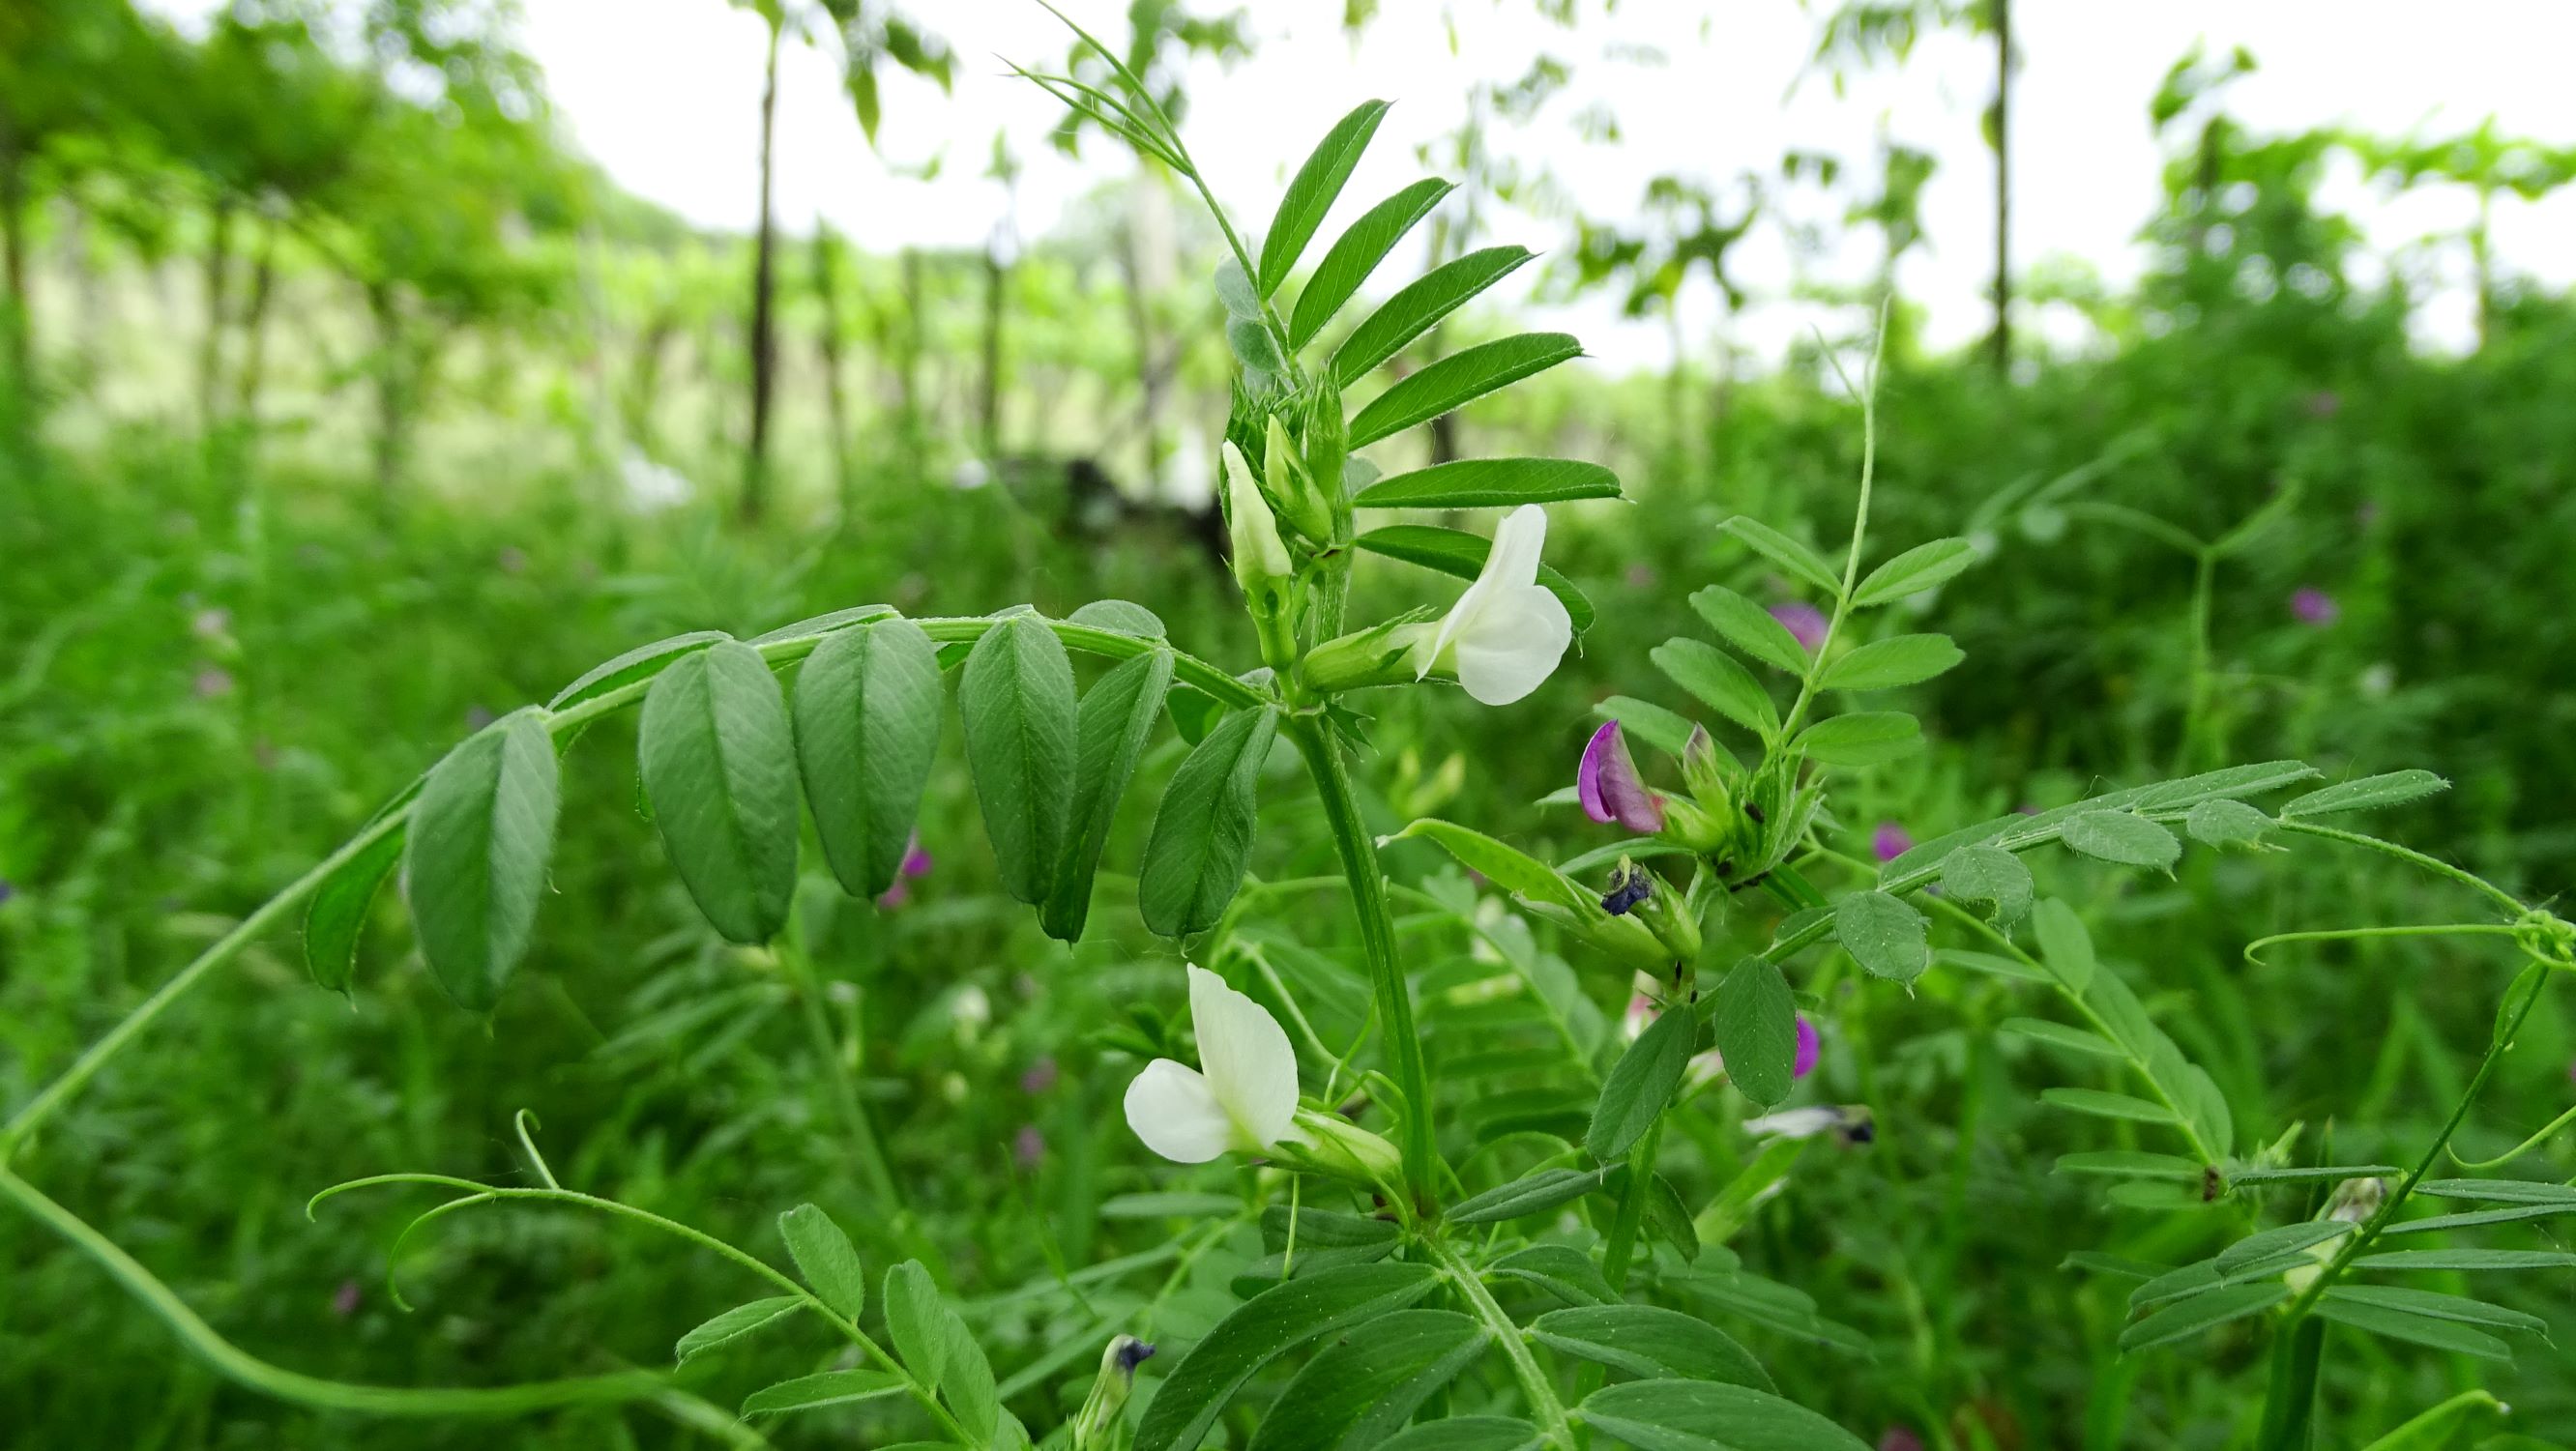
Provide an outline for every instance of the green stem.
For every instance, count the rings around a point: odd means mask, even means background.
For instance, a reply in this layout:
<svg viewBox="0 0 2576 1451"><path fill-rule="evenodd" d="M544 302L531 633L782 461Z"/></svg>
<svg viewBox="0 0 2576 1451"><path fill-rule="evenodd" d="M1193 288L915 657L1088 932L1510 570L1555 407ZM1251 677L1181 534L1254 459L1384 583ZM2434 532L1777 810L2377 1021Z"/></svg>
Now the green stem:
<svg viewBox="0 0 2576 1451"><path fill-rule="evenodd" d="M393 1416L509 1415L571 1405L656 1399L670 1392L663 1375L640 1370L500 1387L412 1388L332 1381L277 1367L231 1344L191 1310L173 1291L104 1234L15 1174L0 1167L0 1192L96 1262L220 1375L261 1394L307 1406ZM755 1437L745 1444L763 1444Z"/></svg>
<svg viewBox="0 0 2576 1451"><path fill-rule="evenodd" d="M841 1314L795 1279L736 1246L689 1225L616 1200L560 1189L497 1187L435 1175L386 1174L338 1184L316 1196L307 1209L341 1192L384 1184L430 1183L471 1189L477 1197L495 1201L519 1200L568 1204L645 1224L725 1258L794 1297L875 1362L900 1379L907 1393L960 1445L974 1444L951 1412L937 1400L936 1387L923 1381L849 1317Z"/></svg>
<svg viewBox="0 0 2576 1451"><path fill-rule="evenodd" d="M2308 1350L2302 1360L2294 1345L2298 1336L2320 1336L2322 1323L2309 1317L2316 1302L2391 1225L2417 1186L2437 1168L2449 1143L2547 987L2558 965L2531 953L2539 971L2527 971L2528 988L2504 1010L2477 1069L2438 1134L2358 1231L2341 1239L2334 1256L2284 1311L2279 1336L2293 1347L2288 1365L2277 1358L2259 1451L2298 1451L2309 1443L2309 1421L2315 1397L2320 1351Z"/></svg>
<svg viewBox="0 0 2576 1451"><path fill-rule="evenodd" d="M1343 757L1327 723L1317 714L1288 715L1287 728L1308 765L1351 887L1378 1016L1404 1103L1400 1147L1407 1185L1417 1200L1416 1212L1428 1215L1439 1163L1433 1134L1431 1089L1397 948L1385 882L1374 843L1362 819Z"/></svg>
<svg viewBox="0 0 2576 1451"><path fill-rule="evenodd" d="M2517 899L2475 874L2431 856L2379 838L2297 820L2280 820L2277 829L2363 847L2384 853L2477 891L2519 918L2528 914L2530 909Z"/></svg>
<svg viewBox="0 0 2576 1451"><path fill-rule="evenodd" d="M0 1129L0 1167L6 1167L28 1136L180 998L288 915L342 865L406 823L412 804L406 798L389 808L343 846L271 898L172 977L24 1105ZM1047 624L1066 646L1118 661L1170 646L1163 641L1049 620ZM542 717L549 732L561 737L641 699L651 684L649 678L628 683ZM1262 703L1264 696L1211 664L1175 650L1175 678L1233 707ZM832 631L825 629L765 640L756 646L773 668L803 659ZM916 621L934 641L960 642L978 639L997 622L990 617L948 617Z"/></svg>
<svg viewBox="0 0 2576 1451"><path fill-rule="evenodd" d="M1784 743L1794 739L1813 698L1831 648L1850 611L1858 579L1870 514L1874 480L1875 444L1874 398L1878 367L1874 356L1867 378L1858 391L1863 410L1864 452L1853 530L1849 544L1844 573L1824 635L1812 653L1808 667L1790 711L1784 718L1777 740Z"/></svg>
<svg viewBox="0 0 2576 1451"><path fill-rule="evenodd" d="M1633 1148L1629 1157L1629 1178L1615 1210L1612 1226L1604 1244L1603 1272L1614 1293L1625 1298L1626 1277L1641 1224L1644 1205L1653 1177L1664 1119L1659 1115Z"/></svg>
<svg viewBox="0 0 2576 1451"><path fill-rule="evenodd" d="M1537 1363L1521 1329L1510 1320L1483 1285L1475 1269L1446 1244L1434 1240L1428 1244L1430 1253L1504 1350L1527 1401L1549 1443L1565 1451L1574 1451L1575 1438L1567 1413L1549 1377Z"/></svg>
<svg viewBox="0 0 2576 1451"><path fill-rule="evenodd" d="M820 975L802 951L782 943L778 955L797 993L814 1053L824 1061L835 1107L842 1118L866 1187L888 1216L899 1219L905 1213L877 1135L867 1115L823 1002Z"/></svg>

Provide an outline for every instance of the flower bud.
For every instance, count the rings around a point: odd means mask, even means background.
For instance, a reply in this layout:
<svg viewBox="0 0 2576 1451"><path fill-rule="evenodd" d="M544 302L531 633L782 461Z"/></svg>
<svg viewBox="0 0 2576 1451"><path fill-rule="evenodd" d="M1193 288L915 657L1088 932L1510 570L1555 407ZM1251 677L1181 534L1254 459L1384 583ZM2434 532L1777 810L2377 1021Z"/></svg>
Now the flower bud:
<svg viewBox="0 0 2576 1451"><path fill-rule="evenodd" d="M1229 439L1222 447L1232 571L1243 591L1260 640L1264 662L1275 669L1285 670L1296 658L1292 598L1296 567L1278 533L1273 514L1239 448Z"/></svg>
<svg viewBox="0 0 2576 1451"><path fill-rule="evenodd" d="M1311 693L1323 696L1360 688L1409 683L1417 678L1415 655L1435 635L1435 625L1411 620L1396 620L1324 642L1308 652L1297 666L1298 681Z"/></svg>
<svg viewBox="0 0 2576 1451"><path fill-rule="evenodd" d="M1306 472L1335 514L1341 517L1347 492L1345 488L1345 464L1348 457L1347 428L1339 386L1332 369L1324 369L1306 397L1301 429Z"/></svg>
<svg viewBox="0 0 2576 1451"><path fill-rule="evenodd" d="M1130 1394L1137 1366L1156 1353L1156 1347L1127 1334L1116 1335L1105 1348L1095 1382L1070 1429L1073 1451L1105 1451L1115 1444L1119 1417Z"/></svg>
<svg viewBox="0 0 2576 1451"><path fill-rule="evenodd" d="M1264 478L1269 493L1290 525L1316 545L1328 544L1332 538L1332 510L1294 446L1281 419L1275 413L1268 418Z"/></svg>
<svg viewBox="0 0 2576 1451"><path fill-rule="evenodd" d="M1307 1169L1368 1186L1392 1188L1402 1183L1401 1154L1391 1142L1338 1116L1300 1106L1293 1121L1308 1139L1303 1146L1275 1146L1284 1162L1293 1152Z"/></svg>

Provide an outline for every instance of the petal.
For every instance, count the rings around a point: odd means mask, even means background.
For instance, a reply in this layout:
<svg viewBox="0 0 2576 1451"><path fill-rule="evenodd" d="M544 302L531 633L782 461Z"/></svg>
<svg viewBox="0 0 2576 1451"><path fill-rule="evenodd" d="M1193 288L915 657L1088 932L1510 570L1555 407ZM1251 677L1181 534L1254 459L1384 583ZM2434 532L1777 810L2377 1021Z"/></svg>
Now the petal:
<svg viewBox="0 0 2576 1451"><path fill-rule="evenodd" d="M1515 509L1498 528L1487 560L1479 575L1479 583L1489 579L1501 587L1528 586L1535 583L1546 533L1547 523L1545 511L1536 504L1524 504Z"/></svg>
<svg viewBox="0 0 2576 1451"><path fill-rule="evenodd" d="M1577 785L1579 801L1586 815L1596 823L1608 823L1616 819L1603 797L1601 778L1609 756L1619 743L1619 724L1615 720L1604 722L1589 740L1580 760Z"/></svg>
<svg viewBox="0 0 2576 1451"><path fill-rule="evenodd" d="M1203 1163L1217 1158L1230 1147L1235 1130L1204 1075L1173 1060L1157 1058L1132 1081L1125 1097L1125 1113L1130 1127L1151 1151L1180 1163Z"/></svg>
<svg viewBox="0 0 2576 1451"><path fill-rule="evenodd" d="M1571 621L1565 605L1550 590L1526 584L1496 597L1460 635L1455 644L1455 666L1460 683L1477 701L1490 706L1508 705L1530 694L1552 674L1572 641Z"/></svg>
<svg viewBox="0 0 2576 1451"><path fill-rule="evenodd" d="M1421 656L1416 679L1425 676L1451 645L1469 632L1480 617L1500 599L1508 596L1514 586L1528 586L1534 583L1546 532L1546 515L1539 506L1526 504L1512 511L1498 528L1481 571L1443 619L1428 651Z"/></svg>
<svg viewBox="0 0 2576 1451"><path fill-rule="evenodd" d="M1820 1037L1812 1023L1801 1014L1796 1016L1796 1042L1793 1069L1793 1079L1802 1079L1814 1070L1820 1056Z"/></svg>
<svg viewBox="0 0 2576 1451"><path fill-rule="evenodd" d="M1253 999L1229 987L1220 976L1194 965L1188 968L1193 1022L1203 1070L1218 1103L1252 1144L1265 1147L1281 1140L1290 1130L1297 1103L1298 1087L1294 1052L1287 1035L1270 1013Z"/></svg>
<svg viewBox="0 0 2576 1451"><path fill-rule="evenodd" d="M1607 722L1596 732L1586 749L1578 779L1578 792L1585 810L1595 822L1616 822L1641 835L1658 834L1666 823L1661 802L1644 784L1616 720Z"/></svg>

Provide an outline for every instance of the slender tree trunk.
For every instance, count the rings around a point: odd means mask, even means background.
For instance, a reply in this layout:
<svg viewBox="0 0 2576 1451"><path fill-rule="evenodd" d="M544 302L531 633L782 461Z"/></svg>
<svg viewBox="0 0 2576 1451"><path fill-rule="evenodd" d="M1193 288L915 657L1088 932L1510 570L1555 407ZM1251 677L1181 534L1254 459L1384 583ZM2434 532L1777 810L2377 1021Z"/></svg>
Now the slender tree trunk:
<svg viewBox="0 0 2576 1451"><path fill-rule="evenodd" d="M925 350L926 275L920 249L907 246L900 255L900 278L902 329L899 357L899 380L902 429L908 471L918 478L925 466L927 425L922 372Z"/></svg>
<svg viewBox="0 0 2576 1451"><path fill-rule="evenodd" d="M819 343L825 383L825 398L842 527L847 528L855 515L857 488L847 413L842 346L842 317L839 306L839 245L830 229L818 225L812 245L813 285L823 312Z"/></svg>
<svg viewBox="0 0 2576 1451"><path fill-rule="evenodd" d="M10 383L22 400L33 398L33 327L27 268L27 224L28 191L24 153L9 136L0 135L0 273L5 273L6 304L0 304L0 347L4 347Z"/></svg>
<svg viewBox="0 0 2576 1451"><path fill-rule="evenodd" d="M2475 323L2478 349L2483 350L2490 341L2493 318L2494 284L2491 238L2492 189L2482 184L2478 190L2477 212L2470 234L2475 294Z"/></svg>
<svg viewBox="0 0 2576 1451"><path fill-rule="evenodd" d="M244 354L235 382L235 417L245 428L256 432L258 396L264 380L267 326L275 282L275 251L278 228L273 220L264 225L254 263L242 325L244 333Z"/></svg>
<svg viewBox="0 0 2576 1451"><path fill-rule="evenodd" d="M198 402L201 429L210 434L218 427L218 399L221 371L223 331L227 320L235 208L230 197L218 199L213 211L211 234L205 260L205 315L198 362Z"/></svg>
<svg viewBox="0 0 2576 1451"><path fill-rule="evenodd" d="M2012 297L2010 262L2011 180L2010 155L2010 97L2013 62L2011 0L1993 0L1998 69L1993 114L1993 145L1995 160L1996 244L1993 286L1994 322L1989 342L1990 361L1998 377L2008 376L2011 360L2010 308Z"/></svg>
<svg viewBox="0 0 2576 1451"><path fill-rule="evenodd" d="M979 448L988 467L998 467L1001 451L1000 387L1004 336L1004 307L1008 270L998 251L997 243L988 245L984 253L985 282L981 372L978 407Z"/></svg>
<svg viewBox="0 0 2576 1451"><path fill-rule="evenodd" d="M403 465L403 443L407 409L403 328L398 300L390 283L372 282L367 285L368 310L375 329L375 360L376 424L373 451L380 501L385 513L391 514Z"/></svg>
<svg viewBox="0 0 2576 1451"><path fill-rule="evenodd" d="M758 522L769 503L768 440L774 384L775 356L773 306L775 242L773 208L774 131L781 27L773 22L769 35L761 110L759 173L759 217L757 233L750 346L752 371L752 391L748 454L739 511L743 523Z"/></svg>

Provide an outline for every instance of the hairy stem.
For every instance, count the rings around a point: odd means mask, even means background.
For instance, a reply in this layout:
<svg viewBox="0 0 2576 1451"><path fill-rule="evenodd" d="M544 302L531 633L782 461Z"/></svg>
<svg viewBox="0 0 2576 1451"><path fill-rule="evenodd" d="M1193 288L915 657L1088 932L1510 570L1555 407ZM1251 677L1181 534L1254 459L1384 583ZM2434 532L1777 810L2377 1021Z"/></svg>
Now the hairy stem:
<svg viewBox="0 0 2576 1451"><path fill-rule="evenodd" d="M1520 1328L1513 1323L1485 1288L1475 1269L1446 1244L1432 1240L1428 1246L1430 1253L1504 1351L1533 1413L1549 1443L1563 1451L1572 1451L1576 1443L1567 1412L1549 1376L1536 1361Z"/></svg>
<svg viewBox="0 0 2576 1451"><path fill-rule="evenodd" d="M1396 946L1387 890L1373 839L1362 819L1339 744L1320 715L1296 714L1287 717L1287 728L1308 765L1347 876L1360 925L1375 1005L1403 1101L1400 1147L1407 1186L1416 1199L1415 1212L1427 1212L1435 1186L1438 1160L1431 1123L1432 1101L1428 1075Z"/></svg>
<svg viewBox="0 0 2576 1451"><path fill-rule="evenodd" d="M2531 953L2536 970L2526 972L2527 986L2503 1008L2484 1056L2437 1135L2356 1232L2342 1238L2333 1257L2282 1314L2278 1357L2268 1400L2260 1451L2297 1451L2310 1443L2312 1414L2321 1359L2321 1324L2309 1315L2318 1300L2392 1224L2417 1186L2439 1166L2446 1148L2560 966ZM2315 1341L2315 1348L2300 1349L2303 1339Z"/></svg>

